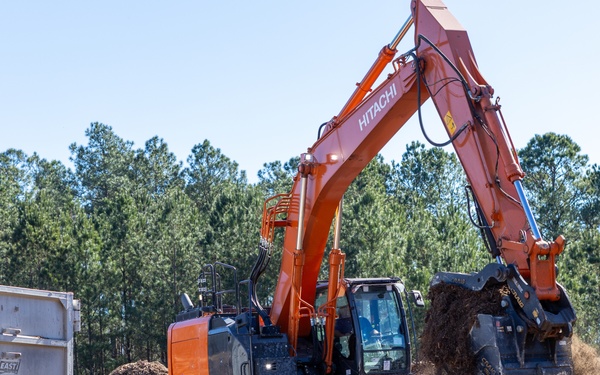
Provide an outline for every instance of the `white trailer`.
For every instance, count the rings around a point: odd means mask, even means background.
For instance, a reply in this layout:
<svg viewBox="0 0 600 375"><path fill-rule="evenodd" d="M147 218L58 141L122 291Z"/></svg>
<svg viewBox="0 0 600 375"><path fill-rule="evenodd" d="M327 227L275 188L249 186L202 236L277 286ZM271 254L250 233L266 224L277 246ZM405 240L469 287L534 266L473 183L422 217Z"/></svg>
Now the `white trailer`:
<svg viewBox="0 0 600 375"><path fill-rule="evenodd" d="M70 292L58 292L23 288L0 285L0 374L41 375L73 375L74 341L74 333L80 331L80 304Z"/></svg>

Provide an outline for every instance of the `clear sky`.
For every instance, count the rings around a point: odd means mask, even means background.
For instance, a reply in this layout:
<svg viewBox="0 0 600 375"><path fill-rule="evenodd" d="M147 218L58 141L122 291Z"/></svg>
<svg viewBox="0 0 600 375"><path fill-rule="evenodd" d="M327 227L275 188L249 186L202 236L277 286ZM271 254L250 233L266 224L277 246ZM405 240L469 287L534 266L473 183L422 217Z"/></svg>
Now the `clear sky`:
<svg viewBox="0 0 600 375"><path fill-rule="evenodd" d="M69 1L26 0L1 2L0 9L0 37L2 53L0 64L0 152L12 147L69 165L69 143L88 144L84 133L92 121L107 124L123 139L133 141L136 148L155 135L163 139L178 159L185 162L193 146L207 139L247 171L250 182L256 181L256 173L266 161L286 160L305 151L316 139L318 126L337 114L384 44L388 44L409 15L410 0L196 1ZM595 110L600 103L600 75L597 33L600 1L516 0L448 0L444 3L468 31L481 71L502 99L503 113L517 148L522 148L535 135L550 131L571 136L593 163L600 164L600 124ZM385 160L399 160L411 140L425 141L413 118L384 149ZM431 106L427 107L426 127L440 140L442 127ZM412 48L411 36L398 47L401 52Z"/></svg>

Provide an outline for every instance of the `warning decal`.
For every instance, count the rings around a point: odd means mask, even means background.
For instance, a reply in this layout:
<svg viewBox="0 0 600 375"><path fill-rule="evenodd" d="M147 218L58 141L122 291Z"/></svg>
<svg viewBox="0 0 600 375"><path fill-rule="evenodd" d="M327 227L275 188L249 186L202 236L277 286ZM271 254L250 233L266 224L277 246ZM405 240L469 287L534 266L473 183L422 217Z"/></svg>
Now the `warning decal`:
<svg viewBox="0 0 600 375"><path fill-rule="evenodd" d="M454 134L456 130L456 125L450 112L449 110L445 116L444 120L449 133L450 133L450 136L454 135Z"/></svg>

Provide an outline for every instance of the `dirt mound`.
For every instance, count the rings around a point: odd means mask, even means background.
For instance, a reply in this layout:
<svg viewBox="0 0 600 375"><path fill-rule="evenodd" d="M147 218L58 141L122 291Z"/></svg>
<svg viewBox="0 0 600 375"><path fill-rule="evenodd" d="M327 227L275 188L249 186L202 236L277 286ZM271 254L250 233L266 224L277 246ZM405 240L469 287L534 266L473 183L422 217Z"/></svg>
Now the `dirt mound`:
<svg viewBox="0 0 600 375"><path fill-rule="evenodd" d="M137 362L123 365L112 371L109 375L168 375L168 370L165 366L158 362L137 361Z"/></svg>
<svg viewBox="0 0 600 375"><path fill-rule="evenodd" d="M600 354L592 347L584 343L575 335L572 340L572 351L574 370L574 374L577 375L600 374Z"/></svg>
<svg viewBox="0 0 600 375"><path fill-rule="evenodd" d="M448 284L439 284L429 289L428 297L431 301L431 306L426 315L425 326L421 341L421 354L438 368L443 368L449 374L467 374L475 372L475 358L472 353L469 335L470 330L475 321L478 314L502 315L501 303L502 295L502 285L487 286L480 291L475 292L456 285Z"/></svg>

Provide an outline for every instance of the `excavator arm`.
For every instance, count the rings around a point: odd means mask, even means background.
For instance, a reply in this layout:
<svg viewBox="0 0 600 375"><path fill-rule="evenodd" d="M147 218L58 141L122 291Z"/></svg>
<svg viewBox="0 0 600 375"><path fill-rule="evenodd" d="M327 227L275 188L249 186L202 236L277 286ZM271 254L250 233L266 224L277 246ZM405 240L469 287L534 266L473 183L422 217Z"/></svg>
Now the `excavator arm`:
<svg viewBox="0 0 600 375"><path fill-rule="evenodd" d="M556 281L556 257L564 250L565 240L562 235L553 241L543 240L523 190L524 173L519 165L517 155L502 117L499 100L493 101L494 89L487 83L479 69L466 32L439 0L425 0L416 2L415 15L415 34L416 54L419 65L416 73L430 95L465 172L469 185L467 190L473 198L478 216L478 224L484 235L492 255L497 257L499 264L471 278L459 277L455 274L441 273L434 282L456 283L460 280L475 290L480 290L489 278L506 283L520 310L540 339L570 337L576 317L566 294Z"/></svg>
<svg viewBox="0 0 600 375"><path fill-rule="evenodd" d="M331 223L339 203L349 185L389 140L416 111L421 103L417 103L417 76L410 62L404 61L397 64L398 69L393 76L377 89L354 110L338 123L334 121L328 130L302 157L300 171L296 177L291 193L294 198L287 212L287 223L281 268L271 312L271 319L285 330L299 320L292 312L299 311L300 299L310 301L314 298L315 288Z"/></svg>
<svg viewBox="0 0 600 375"><path fill-rule="evenodd" d="M521 274L528 279L541 300L559 300L560 294L556 285L555 258L564 250L564 238L560 237L554 242L543 241L523 192L522 181L524 174L518 162L516 153L508 132L501 120L499 101L492 102L494 91L480 72L468 40L467 33L439 1L423 1L416 7L416 25L415 42L418 47L416 53L423 67L418 72L427 89L444 124L469 181L470 187L482 215L482 229L491 232L493 255L501 255L507 264L515 264Z"/></svg>

